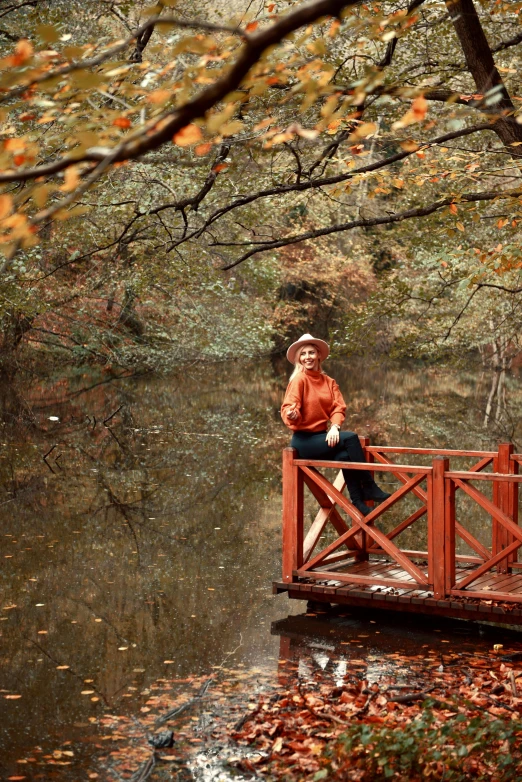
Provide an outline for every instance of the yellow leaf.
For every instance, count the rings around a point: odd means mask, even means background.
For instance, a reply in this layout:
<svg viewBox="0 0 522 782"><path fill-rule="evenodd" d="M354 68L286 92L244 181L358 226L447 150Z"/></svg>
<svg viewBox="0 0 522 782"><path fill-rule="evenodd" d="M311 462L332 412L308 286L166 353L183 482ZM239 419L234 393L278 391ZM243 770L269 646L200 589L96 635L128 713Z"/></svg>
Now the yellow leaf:
<svg viewBox="0 0 522 782"><path fill-rule="evenodd" d="M11 196L4 194L0 195L0 219L2 219L9 215L12 209L12 200Z"/></svg>
<svg viewBox="0 0 522 782"><path fill-rule="evenodd" d="M350 134L349 140L351 141L368 137L376 132L378 128L377 124L373 122L367 122L359 125L351 135Z"/></svg>
<svg viewBox="0 0 522 782"><path fill-rule="evenodd" d="M457 229L462 232L465 232L465 228L463 224L461 222L457 222L456 225Z"/></svg>
<svg viewBox="0 0 522 782"><path fill-rule="evenodd" d="M176 133L173 137L173 142L177 145L183 147L189 146L196 143L202 139L202 133L200 128L193 124L189 124Z"/></svg>
<svg viewBox="0 0 522 782"><path fill-rule="evenodd" d="M415 141L411 140L406 140L408 141L401 142L400 146L404 151L413 152L419 149L419 146Z"/></svg>
<svg viewBox="0 0 522 782"><path fill-rule="evenodd" d="M244 127L244 123L238 120L233 120L233 121L226 123L220 128L220 132L222 136L231 136L239 132Z"/></svg>
<svg viewBox="0 0 522 782"><path fill-rule="evenodd" d="M39 37L46 43L53 43L57 42L60 38L60 34L54 26L45 24L41 24L36 27L36 31Z"/></svg>
<svg viewBox="0 0 522 782"><path fill-rule="evenodd" d="M219 130L224 123L231 119L236 110L237 104L229 103L223 111L213 114L207 115L206 125L210 132L215 132Z"/></svg>

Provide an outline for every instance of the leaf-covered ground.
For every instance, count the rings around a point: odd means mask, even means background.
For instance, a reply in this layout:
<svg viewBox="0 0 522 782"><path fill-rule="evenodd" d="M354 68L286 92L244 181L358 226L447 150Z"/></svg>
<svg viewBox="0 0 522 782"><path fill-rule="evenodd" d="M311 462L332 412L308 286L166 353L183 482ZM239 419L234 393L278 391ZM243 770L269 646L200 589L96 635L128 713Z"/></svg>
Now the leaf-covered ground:
<svg viewBox="0 0 522 782"><path fill-rule="evenodd" d="M379 779L412 780L487 780L505 782L522 778L522 758L519 748L522 731L522 635L496 627L476 628L469 623L436 623L416 618L409 622L383 614L347 614L338 610L329 614L288 617L272 626L281 639L281 657L260 667L232 666L231 659L200 677L158 679L132 699L132 707L91 718L92 734L51 748L38 747L28 756L20 759L20 772L9 780L57 779L130 780L137 782L172 779L217 782L255 777L286 781L331 779L365 781ZM150 741L155 737L168 737L172 730L174 746L154 749Z"/></svg>

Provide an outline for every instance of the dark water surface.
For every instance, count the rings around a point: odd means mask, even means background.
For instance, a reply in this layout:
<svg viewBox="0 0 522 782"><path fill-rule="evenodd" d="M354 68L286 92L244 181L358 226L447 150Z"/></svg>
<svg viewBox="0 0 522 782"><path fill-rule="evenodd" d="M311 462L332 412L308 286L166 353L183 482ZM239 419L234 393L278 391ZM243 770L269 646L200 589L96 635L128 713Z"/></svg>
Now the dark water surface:
<svg viewBox="0 0 522 782"><path fill-rule="evenodd" d="M115 380L97 370L80 371L0 389L0 750L0 779L102 779L97 766L99 721L107 711L130 715L140 712L152 681L201 675L223 665L238 669L259 666L276 675L285 617L303 612L303 604L272 595L271 582L280 576L280 452L289 440L277 414L286 383L286 366L276 369L269 362L185 368L169 377L146 377ZM502 440L522 441L521 420L522 383L514 373L499 380L473 366L466 370L358 362L328 367L340 383L348 405L347 427L370 435L375 443L489 449ZM393 636L403 653L419 649L415 629L393 618ZM472 530L487 543L489 531L484 520L462 505ZM298 633L304 645L318 634L312 619L299 619ZM389 632L362 643L378 661L381 642L392 643ZM421 545L424 534L421 529L400 541L408 549ZM452 643L462 643L453 623L444 637ZM491 648L490 640L474 634L473 646ZM353 631L347 623L335 633ZM289 636L297 631L289 618Z"/></svg>

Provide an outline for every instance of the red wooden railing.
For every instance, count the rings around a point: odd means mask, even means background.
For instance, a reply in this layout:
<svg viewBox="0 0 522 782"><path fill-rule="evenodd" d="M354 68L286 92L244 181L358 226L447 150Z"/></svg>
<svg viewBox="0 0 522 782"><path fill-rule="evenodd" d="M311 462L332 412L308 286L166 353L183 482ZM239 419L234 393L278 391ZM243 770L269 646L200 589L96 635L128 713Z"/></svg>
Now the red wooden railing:
<svg viewBox="0 0 522 782"><path fill-rule="evenodd" d="M307 579L384 587L407 588L433 592L434 598L443 599L453 596L522 602L522 576L511 576L513 570L522 569L516 553L522 545L522 530L518 525L518 485L522 480L517 468L522 461L522 454L514 454L512 444L500 444L498 451L482 451L370 446L367 438L361 438L366 463L352 463L299 459L295 450L289 447L283 451L283 582L289 584ZM369 469L375 473L390 473L399 481L399 486L388 499L363 516L343 493L344 483L341 467L357 470ZM471 499L491 517L491 539L489 547L477 539L456 516L455 495L460 491ZM406 515L392 530L385 534L374 523L407 495L412 495L420 501L419 507ZM405 550L396 545L393 539L427 515L427 550ZM320 509L305 536L304 531L304 489L305 485L319 504ZM364 563L384 558L397 567L385 567L382 573L365 574ZM399 464L391 460L404 455L419 455L432 458L429 465ZM320 551L316 551L325 527L331 523L338 536ZM466 470L451 470L451 458L466 458L474 461ZM492 500L471 483L484 481L493 483ZM456 537L460 538L475 552L471 555L456 554ZM334 468L340 471L334 481L329 481L317 468ZM494 578L486 585L484 575L493 570ZM491 464L493 472L483 472Z"/></svg>

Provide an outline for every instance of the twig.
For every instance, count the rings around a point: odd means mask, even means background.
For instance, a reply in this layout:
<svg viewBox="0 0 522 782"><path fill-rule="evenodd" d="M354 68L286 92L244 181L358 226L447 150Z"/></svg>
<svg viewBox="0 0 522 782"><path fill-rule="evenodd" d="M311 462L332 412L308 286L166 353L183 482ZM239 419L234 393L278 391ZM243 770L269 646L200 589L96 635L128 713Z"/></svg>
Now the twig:
<svg viewBox="0 0 522 782"><path fill-rule="evenodd" d="M171 710L161 717L158 718L155 723L155 728L156 728L162 725L166 722L178 716L195 704L201 701L207 692L214 677L211 677L207 680L206 680L195 697L189 701L176 708Z"/></svg>
<svg viewBox="0 0 522 782"><path fill-rule="evenodd" d="M156 762L156 753L154 749L151 755L130 779L130 782L145 782L149 777L154 769Z"/></svg>

